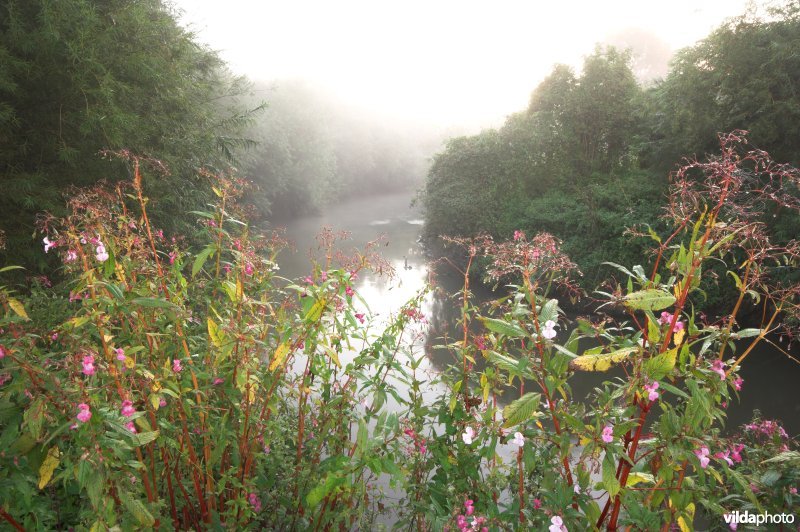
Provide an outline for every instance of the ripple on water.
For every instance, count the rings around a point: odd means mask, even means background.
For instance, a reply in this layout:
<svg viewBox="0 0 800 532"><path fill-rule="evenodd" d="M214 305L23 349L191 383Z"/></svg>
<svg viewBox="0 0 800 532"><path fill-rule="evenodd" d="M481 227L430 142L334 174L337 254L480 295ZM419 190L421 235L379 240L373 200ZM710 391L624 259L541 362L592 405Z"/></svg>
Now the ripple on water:
<svg viewBox="0 0 800 532"><path fill-rule="evenodd" d="M391 221L387 219L382 219L384 220L374 220L369 222L368 225L371 226L387 225L391 223Z"/></svg>

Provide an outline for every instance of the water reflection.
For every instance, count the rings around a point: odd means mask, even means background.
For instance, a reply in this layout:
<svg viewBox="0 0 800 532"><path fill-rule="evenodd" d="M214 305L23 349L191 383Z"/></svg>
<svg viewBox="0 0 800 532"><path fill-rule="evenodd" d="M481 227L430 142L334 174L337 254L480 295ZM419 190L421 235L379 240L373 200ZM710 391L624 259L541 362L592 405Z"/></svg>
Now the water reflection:
<svg viewBox="0 0 800 532"><path fill-rule="evenodd" d="M323 226L351 232L351 240L340 245L340 249L347 251L380 237L384 238L380 251L396 272L393 278L366 273L357 282L356 287L377 320L376 325L384 323L426 284L430 275L423 248L418 243L422 220L421 214L410 206L411 194L402 193L354 200L329 208L323 214L295 219L285 223L287 237L295 243L296 252L284 254L281 259L282 273L288 277L307 276L309 267L308 252L319 254L315 236ZM754 409L760 409L764 416L781 419L790 434L800 434L800 402L794 398L793 389L800 377L800 366L766 343L762 343L749 356L741 372L745 382L741 402L730 406L728 413L728 423L731 428L749 421ZM458 321L460 315L459 300L450 296L461 288L462 277L452 269L438 266L436 281L439 289L427 296L421 309L427 318L428 326L414 341L412 347L427 356L420 370L428 374L430 382L455 361L451 352L432 347L463 336ZM605 373L577 373L569 380L575 398L585 397L605 380L624 375L621 371ZM485 302L501 296L479 286L472 286L476 302ZM557 339L564 340L570 332L566 322L562 322ZM430 386L424 389L427 398L442 392L440 387ZM505 391L504 400L514 399L519 392L512 388ZM581 349L591 347L590 342L583 342ZM800 358L796 348L793 356Z"/></svg>

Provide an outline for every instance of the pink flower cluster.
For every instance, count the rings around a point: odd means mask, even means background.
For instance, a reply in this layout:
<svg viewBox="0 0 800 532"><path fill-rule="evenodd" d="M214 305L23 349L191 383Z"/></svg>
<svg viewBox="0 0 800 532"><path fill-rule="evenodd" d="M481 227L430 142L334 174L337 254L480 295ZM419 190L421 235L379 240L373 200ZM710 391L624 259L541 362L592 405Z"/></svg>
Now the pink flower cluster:
<svg viewBox="0 0 800 532"><path fill-rule="evenodd" d="M720 380L725 380L726 376L725 369L725 365L722 361L717 359L712 362L711 366L711 370L719 375Z"/></svg>
<svg viewBox="0 0 800 532"><path fill-rule="evenodd" d="M79 411L76 417L79 421L83 423L87 422L91 419L92 415L89 404L84 403L80 403L78 406Z"/></svg>
<svg viewBox="0 0 800 532"><path fill-rule="evenodd" d="M262 508L262 504L257 494L253 492L248 494L248 501L253 508L253 512L259 513Z"/></svg>
<svg viewBox="0 0 800 532"><path fill-rule="evenodd" d="M663 311L659 319L657 320L660 325L668 325L671 323L673 315L667 311ZM680 331L684 329L684 323L680 321L677 321L673 330L675 332Z"/></svg>
<svg viewBox="0 0 800 532"><path fill-rule="evenodd" d="M656 380L644 385L645 392L648 392L648 401L654 401L658 399L660 394L658 393L659 384Z"/></svg>
<svg viewBox="0 0 800 532"><path fill-rule="evenodd" d="M130 417L134 415L136 411L132 404L131 400L123 400L121 407L121 414L125 417Z"/></svg>
<svg viewBox="0 0 800 532"><path fill-rule="evenodd" d="M606 425L603 429L601 439L606 443L610 443L614 440L613 431L613 426L609 425Z"/></svg>
<svg viewBox="0 0 800 532"><path fill-rule="evenodd" d="M456 519L456 524L461 532L469 531L476 532L488 532L488 527L484 526L487 520L485 517L479 516L474 516L471 522L468 522L468 518L472 516L475 513L474 500L468 499L464 502L465 510L464 514L459 514Z"/></svg>
<svg viewBox="0 0 800 532"><path fill-rule="evenodd" d="M563 523L563 518L557 515L551 518L551 524L549 527L549 532L568 532L567 528Z"/></svg>
<svg viewBox="0 0 800 532"><path fill-rule="evenodd" d="M94 364L94 355L84 355L82 362L82 373L88 376L94 375L96 371Z"/></svg>
<svg viewBox="0 0 800 532"><path fill-rule="evenodd" d="M769 420L764 420L758 423L751 423L744 426L745 430L768 437L772 437L777 433L782 439L788 439L788 435L782 426L777 421Z"/></svg>
<svg viewBox="0 0 800 532"><path fill-rule="evenodd" d="M404 431L405 434L412 439L413 445L412 449L416 449L416 450L420 455L424 455L427 451L426 441L423 437L418 434L411 428L406 428Z"/></svg>

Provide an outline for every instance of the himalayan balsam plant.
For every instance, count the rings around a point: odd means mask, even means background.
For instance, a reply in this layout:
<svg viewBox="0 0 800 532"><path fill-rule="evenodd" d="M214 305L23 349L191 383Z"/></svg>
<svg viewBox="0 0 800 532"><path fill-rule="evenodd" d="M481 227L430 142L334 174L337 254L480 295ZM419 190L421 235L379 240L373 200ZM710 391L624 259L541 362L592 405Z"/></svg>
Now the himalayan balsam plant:
<svg viewBox="0 0 800 532"><path fill-rule="evenodd" d="M142 174L164 171L157 163L119 152L133 167L133 183L76 192L66 219L42 218L42 252L59 255L66 290L38 287L25 297L3 287L0 347L0 519L15 529L372 529L382 524L410 530L494 530L691 529L703 519L721 528L723 514L739 510L789 512L799 504L800 453L777 421L757 417L738 431L724 432L727 405L749 389L737 372L757 344L797 321L799 287L775 281L775 270L797 267L798 243L773 244L763 220L766 209L798 209L798 171L772 162L764 152L747 150L743 131L721 137L722 155L707 162L689 162L675 173L665 220L671 231L636 230L655 244L649 267L611 265L623 280L602 293L599 313L569 326L558 300L580 295L571 280L578 272L552 235L516 233L505 243L486 237L448 240L464 249L463 290L453 296L462 312L458 336L437 347L453 354L453 364L437 378L425 374L420 350L425 290L383 321L374 320L353 286L358 275L389 270L371 246L347 256L336 251L337 235L325 230L320 237L321 257L302 280L279 277L278 254L284 243L278 234L257 235L246 223L239 202L243 184L231 176L209 175L217 201L196 216L207 245L190 252L179 235L164 235L148 219ZM721 262L738 291L728 312L715 321L701 318L692 305ZM491 280L509 287L496 301L477 306L470 289L471 271L480 261ZM573 396L570 380L578 372L614 372L586 398ZM745 308L758 308L761 326L743 329L738 323Z"/></svg>

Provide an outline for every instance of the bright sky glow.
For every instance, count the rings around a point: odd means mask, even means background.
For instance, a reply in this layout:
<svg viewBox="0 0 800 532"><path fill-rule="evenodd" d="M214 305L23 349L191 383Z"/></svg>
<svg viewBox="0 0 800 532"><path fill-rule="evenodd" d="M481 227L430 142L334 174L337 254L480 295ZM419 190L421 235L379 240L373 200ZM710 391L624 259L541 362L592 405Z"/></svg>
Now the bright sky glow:
<svg viewBox="0 0 800 532"><path fill-rule="evenodd" d="M526 107L531 90L548 74L555 62L579 66L584 56L592 52L595 44L632 27L655 36L674 50L697 42L725 19L743 13L746 0L673 0L669 2L638 0L580 1L576 0L538 1L407 0L390 2L382 0L172 0L184 13L182 21L197 33L200 40L218 50L234 71L255 79L305 78L326 88L339 97L366 110L443 127L500 124L506 115Z"/></svg>

